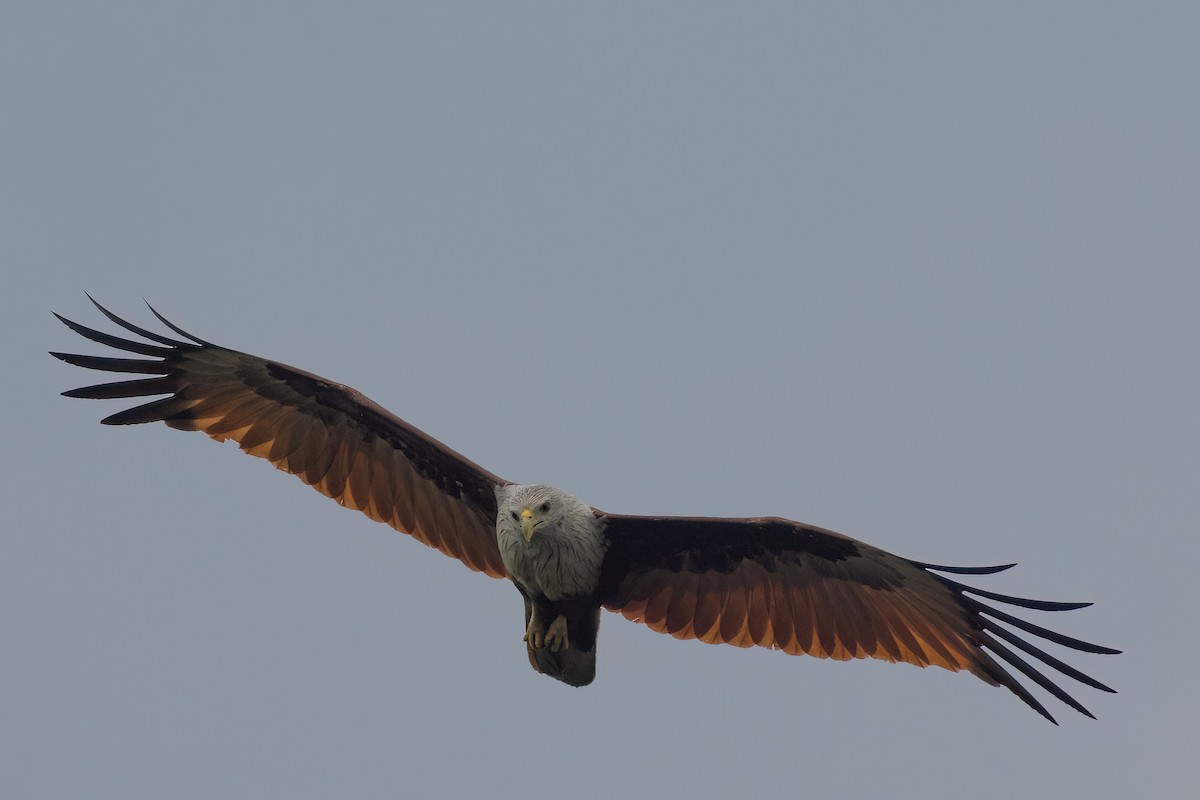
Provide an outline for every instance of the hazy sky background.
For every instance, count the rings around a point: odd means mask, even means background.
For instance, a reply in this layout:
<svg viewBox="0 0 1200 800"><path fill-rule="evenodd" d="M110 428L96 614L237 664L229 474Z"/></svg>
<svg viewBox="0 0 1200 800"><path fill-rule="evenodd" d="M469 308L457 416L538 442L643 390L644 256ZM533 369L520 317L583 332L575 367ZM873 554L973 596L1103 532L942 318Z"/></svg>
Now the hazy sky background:
<svg viewBox="0 0 1200 800"><path fill-rule="evenodd" d="M6 477L0 490L0 795L6 798L165 798L474 796L667 797L1183 797L1197 788L1197 524L1200 520L1200 313L1200 12L1194 4L683 4L85 4L7 3L0 28L0 311ZM1029 619L1127 652L1115 658L1074 654L1068 660L1122 692L1109 696L1062 679L1099 721L1046 700L1063 725L1052 727L1010 694L967 676L876 662L839 663L676 641L607 614L602 622L597 683L578 691L533 673L525 659L519 594L332 502L230 446L160 427L101 428L99 418L129 404L64 399L58 392L103 378L49 359L47 349L102 353L55 322L51 309L103 328L84 291L140 323L151 323L142 296L194 334L347 382L506 479L556 484L612 512L786 516L842 531L911 558L954 564L1021 563L975 585L1036 598L1097 601L1093 609Z"/></svg>

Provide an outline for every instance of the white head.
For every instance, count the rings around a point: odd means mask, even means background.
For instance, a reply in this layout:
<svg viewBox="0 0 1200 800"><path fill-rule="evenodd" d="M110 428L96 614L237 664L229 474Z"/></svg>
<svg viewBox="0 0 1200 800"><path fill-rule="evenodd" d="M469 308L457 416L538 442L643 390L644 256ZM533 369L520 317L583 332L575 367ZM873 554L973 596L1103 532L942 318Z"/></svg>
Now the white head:
<svg viewBox="0 0 1200 800"><path fill-rule="evenodd" d="M577 531L583 522L585 528L594 517L591 508L578 499L559 489L542 485L497 486L496 493L498 507L497 530L519 530L525 542L531 544L536 536L541 540L557 538L563 533Z"/></svg>
<svg viewBox="0 0 1200 800"><path fill-rule="evenodd" d="M564 597L586 595L595 592L604 555L603 524L588 505L564 491L543 485L516 485L496 487L498 510L496 526L501 557L509 574L525 591L555 600Z"/></svg>

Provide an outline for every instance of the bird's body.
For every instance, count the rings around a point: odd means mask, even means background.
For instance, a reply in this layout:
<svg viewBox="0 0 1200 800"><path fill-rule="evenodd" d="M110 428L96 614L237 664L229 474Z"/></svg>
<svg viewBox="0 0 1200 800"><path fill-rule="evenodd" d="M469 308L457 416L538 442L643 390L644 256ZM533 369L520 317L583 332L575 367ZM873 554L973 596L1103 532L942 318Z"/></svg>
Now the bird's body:
<svg viewBox="0 0 1200 800"><path fill-rule="evenodd" d="M213 345L159 319L187 341L169 338L128 323L100 307L109 319L153 343L124 339L59 318L88 339L149 358L120 358L52 353L66 362L90 369L154 376L85 387L63 394L91 398L163 397L106 417L106 425L162 421L174 428L202 431L218 441L230 439L342 504L388 524L490 576L510 579L525 600L525 645L532 667L573 686L594 680L600 611L602 607L676 638L765 648L834 659L871 658L968 671L990 684L1004 686L1053 722L1053 718L997 658L1079 712L1092 716L1064 690L1007 647L1008 643L1068 677L1107 692L1112 690L1029 642L1010 628L1077 650L1096 653L1119 652L1047 630L981 602L978 598L1043 611L1069 610L1089 604L1029 600L968 587L937 573L990 574L1011 567L946 567L905 559L835 532L781 518L641 517L606 513L550 486L512 484L487 471L349 388L287 365Z"/></svg>
<svg viewBox="0 0 1200 800"><path fill-rule="evenodd" d="M580 500L554 487L535 485L497 486L497 541L505 568L525 601L527 650L532 667L576 687L591 683L595 675L595 651L601 605L598 590L607 542L602 518Z"/></svg>

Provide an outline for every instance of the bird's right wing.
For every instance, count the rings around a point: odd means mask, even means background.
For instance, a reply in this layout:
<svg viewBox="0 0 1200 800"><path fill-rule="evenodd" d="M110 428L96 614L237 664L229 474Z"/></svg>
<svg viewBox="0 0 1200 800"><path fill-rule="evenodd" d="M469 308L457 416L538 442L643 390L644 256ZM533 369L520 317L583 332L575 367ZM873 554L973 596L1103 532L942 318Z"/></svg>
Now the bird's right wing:
<svg viewBox="0 0 1200 800"><path fill-rule="evenodd" d="M495 537L496 487L507 483L392 414L353 389L273 361L220 347L191 336L154 312L165 325L190 341L177 340L137 327L97 305L110 320L155 344L115 337L58 316L72 330L93 341L150 359L51 353L61 360L87 369L155 376L95 385L64 392L69 397L114 398L166 396L107 417L102 423L116 425L161 421L176 429L202 431L218 441L235 440L245 452L268 460L346 507L359 510L493 577L507 577Z"/></svg>

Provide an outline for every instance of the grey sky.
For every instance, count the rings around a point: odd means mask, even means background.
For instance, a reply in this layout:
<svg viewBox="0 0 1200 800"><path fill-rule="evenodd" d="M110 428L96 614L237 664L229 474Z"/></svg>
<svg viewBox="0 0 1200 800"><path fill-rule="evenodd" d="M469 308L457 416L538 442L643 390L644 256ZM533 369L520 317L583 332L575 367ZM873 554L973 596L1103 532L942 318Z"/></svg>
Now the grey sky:
<svg viewBox="0 0 1200 800"><path fill-rule="evenodd" d="M507 4L201 5L12 3L0 28L0 243L6 478L0 491L0 630L0 796L16 798L396 797L407 787L421 795L724 796L947 796L969 785L972 797L1178 797L1195 790L1197 619L1200 285L1200 111L1195 103L1200 12L1188 4L1007 4L1004 10L923 5ZM1028 618L1128 652L1069 660L1122 693L1067 687L1100 718L1096 723L1057 705L1057 729L1005 692L966 676L874 662L837 663L672 640L608 614L602 622L597 683L574 691L528 669L518 593L331 502L259 460L162 426L110 429L96 423L121 405L58 397L97 376L52 361L45 350L100 352L55 322L51 309L100 327L83 291L145 325L141 295L192 333L346 382L506 479L557 484L601 508L632 513L777 514L832 528L906 556L943 563L1021 565L976 585L1037 598L1097 601L1094 609Z"/></svg>

